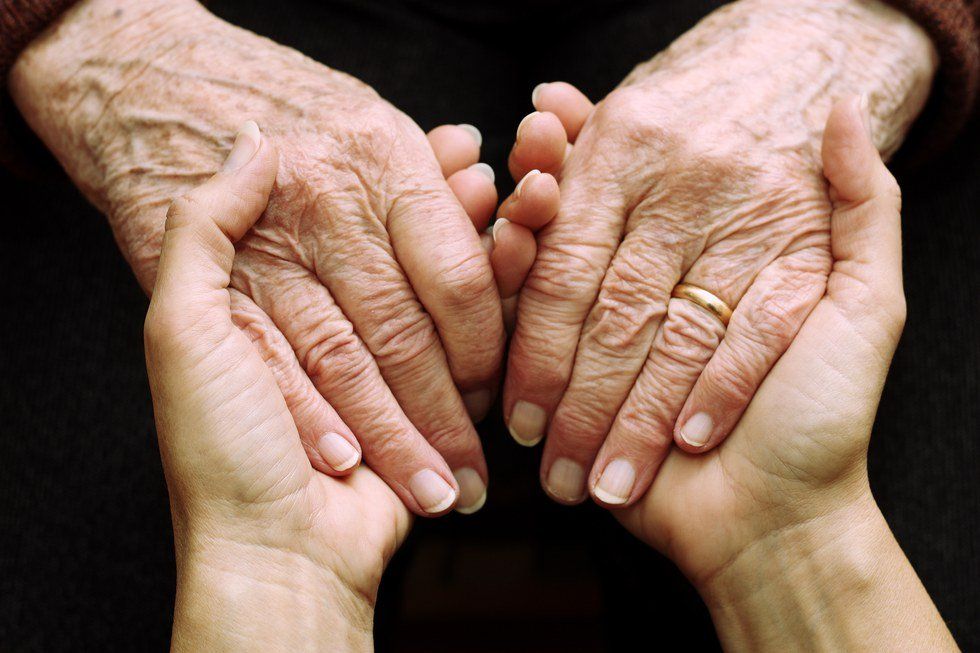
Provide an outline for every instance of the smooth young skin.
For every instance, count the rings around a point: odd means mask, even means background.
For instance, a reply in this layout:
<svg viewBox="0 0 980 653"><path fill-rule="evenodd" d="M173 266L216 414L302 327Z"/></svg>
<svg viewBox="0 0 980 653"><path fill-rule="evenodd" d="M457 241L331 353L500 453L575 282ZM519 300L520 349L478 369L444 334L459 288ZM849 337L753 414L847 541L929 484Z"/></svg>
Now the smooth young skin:
<svg viewBox="0 0 980 653"><path fill-rule="evenodd" d="M833 261L826 292L805 321L791 346L774 367L725 443L703 456L673 449L646 496L636 505L615 514L631 532L672 558L697 587L709 607L726 650L765 651L808 650L840 651L957 650L953 639L888 528L870 493L866 467L867 448L881 390L904 324L905 308L901 269L900 192L869 137L858 97L837 106L827 126L823 151L825 173L832 186L831 249Z"/></svg>
<svg viewBox="0 0 980 653"><path fill-rule="evenodd" d="M421 471L456 494L461 476L487 484L486 464L473 422L489 410L499 381L505 333L500 302L490 262L466 210L490 214L485 197L466 208L455 198L446 176L459 167L459 160L441 165L419 126L359 81L258 36L222 22L192 0L81 0L21 54L10 75L10 90L22 113L86 196L108 216L120 247L146 290L153 285L168 203L213 174L239 125L248 117L258 121L280 151L279 175L263 217L241 241L232 273L233 314L277 374L304 440L318 444L328 433L335 407L369 462L417 515L445 512L442 500L424 505L412 482ZM473 138L460 128L455 136L440 133L437 138Z"/></svg>
<svg viewBox="0 0 980 653"><path fill-rule="evenodd" d="M561 207L556 218L539 232L537 258L520 295L516 328L510 350L503 406L510 431L521 444L534 445L547 435L541 469L542 485L555 500L572 505L585 499L598 471L612 464L633 482L596 498L605 505L630 505L641 498L674 444L689 452L707 451L721 442L824 292L832 262L829 231L831 209L820 164L821 135L834 100L852 93L869 94L876 145L887 155L894 152L926 100L936 65L936 53L925 32L907 17L881 2L857 0L741 0L716 11L658 56L641 66L595 107L568 84L547 84L536 91L535 111L522 122L509 164L515 177L534 167L560 177ZM682 299L669 299L672 288L682 280L709 290L736 309L727 331L713 316Z"/></svg>

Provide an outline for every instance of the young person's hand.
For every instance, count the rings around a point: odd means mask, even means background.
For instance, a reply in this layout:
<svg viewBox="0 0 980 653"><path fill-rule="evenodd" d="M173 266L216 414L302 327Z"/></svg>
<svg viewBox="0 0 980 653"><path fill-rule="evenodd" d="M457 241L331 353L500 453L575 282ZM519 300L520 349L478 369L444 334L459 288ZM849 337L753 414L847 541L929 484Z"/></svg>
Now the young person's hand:
<svg viewBox="0 0 980 653"><path fill-rule="evenodd" d="M146 357L163 462L170 492L178 567L178 586L173 639L175 650L370 650L372 635L373 603L384 566L410 529L410 515L398 496L371 470L361 466L346 478L333 478L312 468L278 383L248 336L233 323L228 285L237 242L263 213L277 174L277 152L253 123L246 123L223 167L214 177L174 202L169 210L156 282L146 322ZM331 410L327 425L336 432L347 428Z"/></svg>
<svg viewBox="0 0 980 653"><path fill-rule="evenodd" d="M888 528L871 494L866 467L867 447L882 387L904 324L905 310L901 268L900 191L870 140L859 97L836 105L826 128L823 151L824 171L830 183L832 268L826 293L806 320L792 345L771 371L727 441L707 454L693 455L673 448L649 491L637 504L614 513L631 532L672 558L697 587L709 607L727 650L955 650L955 643ZM607 504L618 504L634 483L633 469L621 460L610 460L593 472L589 482L592 492Z"/></svg>

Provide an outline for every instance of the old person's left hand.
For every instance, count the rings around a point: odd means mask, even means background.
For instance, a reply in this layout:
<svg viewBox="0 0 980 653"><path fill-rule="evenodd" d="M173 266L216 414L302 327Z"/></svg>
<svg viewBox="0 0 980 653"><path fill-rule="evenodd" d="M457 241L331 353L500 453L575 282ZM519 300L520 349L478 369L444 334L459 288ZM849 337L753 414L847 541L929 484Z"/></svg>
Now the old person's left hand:
<svg viewBox="0 0 980 653"><path fill-rule="evenodd" d="M521 123L509 166L517 179L533 168L555 173L561 179L561 210L539 236L539 254L521 295L504 392L504 413L515 439L530 446L548 435L541 467L542 484L553 498L566 504L582 501L589 492L605 506L630 505L644 494L673 443L690 452L708 451L725 437L824 291L831 264L829 230L831 208L819 159L820 136L834 99L848 93L870 93L876 145L887 155L896 149L927 98L937 58L926 34L906 16L880 2L742 0L717 11L651 61L638 67L619 88L594 107L568 84L544 84L534 94L535 112ZM685 298L671 297L682 282L701 289L735 310L728 324Z"/></svg>

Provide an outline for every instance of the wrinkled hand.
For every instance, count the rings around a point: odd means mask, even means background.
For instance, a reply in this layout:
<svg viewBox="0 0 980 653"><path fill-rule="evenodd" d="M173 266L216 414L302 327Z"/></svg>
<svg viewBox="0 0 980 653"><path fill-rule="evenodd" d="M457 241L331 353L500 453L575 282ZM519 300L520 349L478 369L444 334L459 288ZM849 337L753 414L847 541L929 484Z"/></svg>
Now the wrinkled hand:
<svg viewBox="0 0 980 653"><path fill-rule="evenodd" d="M806 319L792 345L774 367L728 439L710 453L696 456L674 449L666 459L648 494L635 506L615 513L633 533L672 557L697 585L714 578L745 550L772 536L830 515L851 512L856 515L873 503L867 478L866 453L881 390L904 324L905 310L901 267L900 190L869 141L858 97L840 103L829 120L824 151L826 174L832 185L831 249L833 262L826 293Z"/></svg>
<svg viewBox="0 0 980 653"><path fill-rule="evenodd" d="M879 510L870 489L866 465L868 444L882 387L904 323L905 307L902 282L899 190L871 141L857 96L835 107L827 125L823 153L832 204L831 247L833 262L826 293L806 319L796 339L770 372L729 438L721 446L700 457L673 449L644 499L615 515L634 533L672 558L693 582L708 607L725 651L829 650L906 650L959 651L955 641Z"/></svg>
<svg viewBox="0 0 980 653"><path fill-rule="evenodd" d="M490 406L500 367L504 335L500 305L488 258L463 208L452 193L421 129L363 83L260 37L225 24L191 1L133 3L120 0L85 0L19 58L10 82L20 109L86 195L108 215L123 250L145 288L152 286L166 205L215 170L234 130L246 118L254 118L280 150L279 177L264 217L240 243L232 276L234 320L248 333L278 377L311 459L322 472L339 473L326 461L330 450L322 440L335 423L328 401L357 438L366 460L418 514L439 514L451 508L463 484L462 507L478 502L488 481L481 446L467 410L479 418Z"/></svg>
<svg viewBox="0 0 980 653"><path fill-rule="evenodd" d="M545 84L535 95L536 112L522 122L510 163L516 177L534 166L561 176L561 208L555 220L540 232L537 260L522 291L504 391L504 409L511 432L520 443L533 444L547 434L541 469L542 484L553 498L564 503L580 502L588 491L605 506L628 505L642 497L674 442L689 452L705 452L724 438L823 293L832 263L829 232L831 208L820 166L820 136L834 99L846 93L870 93L876 143L886 154L894 151L927 97L936 58L928 38L911 20L882 4L850 1L781 3L770 0L743 0L717 11L654 60L637 68L620 87L594 107L569 85ZM705 288L736 310L726 330L716 317L685 299L671 299L672 288L683 282Z"/></svg>
<svg viewBox="0 0 980 653"><path fill-rule="evenodd" d="M277 381L247 337L232 321L228 281L235 253L234 244L261 215L276 177L277 153L252 125L241 132L226 166L218 174L174 203L168 216L158 276L145 329L147 364L162 457L170 491L178 565L178 587L174 634L174 650L338 650L370 648L374 600L385 564L408 533L411 517L397 496L373 472L363 467L341 481L312 469Z"/></svg>

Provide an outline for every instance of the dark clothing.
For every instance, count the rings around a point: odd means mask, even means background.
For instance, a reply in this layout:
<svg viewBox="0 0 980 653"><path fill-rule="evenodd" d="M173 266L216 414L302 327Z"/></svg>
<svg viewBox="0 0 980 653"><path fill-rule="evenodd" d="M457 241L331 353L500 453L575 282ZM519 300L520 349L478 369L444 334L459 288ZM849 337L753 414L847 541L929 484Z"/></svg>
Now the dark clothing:
<svg viewBox="0 0 980 653"><path fill-rule="evenodd" d="M158 457L142 351L142 322L147 302L114 244L108 224L67 181L18 182L0 173L4 204L0 251L0 651L163 651L169 640L174 584L174 565L166 490ZM565 509L547 500L538 486L539 453L516 446L496 416L481 426L491 471L489 502L479 514L420 521L383 582L377 625L379 649L402 652L634 650L636 641L683 643L685 650L717 650L713 628L695 593L668 562L628 536L608 514L591 505ZM541 80L568 79L592 97L604 96L629 72L722 3L714 0L448 3L437 0L218 0L209 5L220 16L363 79L427 129L446 122L473 122L484 132L485 158L503 179L515 126L530 109L529 92ZM931 168L904 182L909 322L884 397L871 449L871 484L889 522L964 650L980 650L980 402L980 345L977 301L980 288L980 139L974 126ZM559 7L560 22L542 42L537 19Z"/></svg>

